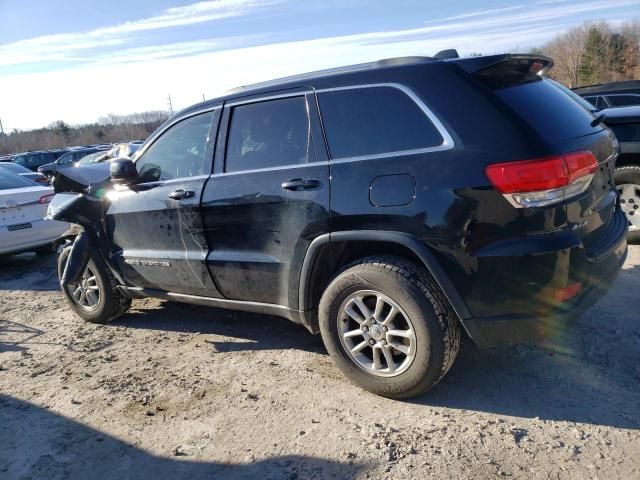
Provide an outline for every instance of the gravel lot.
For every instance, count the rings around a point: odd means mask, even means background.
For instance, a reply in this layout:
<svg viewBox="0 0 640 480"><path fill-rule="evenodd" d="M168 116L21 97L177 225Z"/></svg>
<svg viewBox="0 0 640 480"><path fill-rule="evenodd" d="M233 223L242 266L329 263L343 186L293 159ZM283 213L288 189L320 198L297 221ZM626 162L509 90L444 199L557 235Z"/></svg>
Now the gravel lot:
<svg viewBox="0 0 640 480"><path fill-rule="evenodd" d="M640 478L640 247L631 247L629 259L613 290L573 328L541 347L502 348L482 351L466 345L448 377L433 391L412 401L393 401L373 396L346 382L326 355L319 337L308 334L305 329L280 319L150 300L135 301L129 314L112 325L96 326L85 323L70 312L58 288L54 272L55 258L40 259L28 253L0 261L0 479L96 479L259 478L263 479L352 478L623 478Z"/></svg>

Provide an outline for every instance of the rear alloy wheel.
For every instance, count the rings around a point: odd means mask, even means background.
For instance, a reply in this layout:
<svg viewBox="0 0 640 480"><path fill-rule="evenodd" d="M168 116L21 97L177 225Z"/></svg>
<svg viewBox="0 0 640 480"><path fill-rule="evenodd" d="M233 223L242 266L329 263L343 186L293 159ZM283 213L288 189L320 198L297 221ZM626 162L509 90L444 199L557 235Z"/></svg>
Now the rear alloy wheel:
<svg viewBox="0 0 640 480"><path fill-rule="evenodd" d="M355 292L343 301L337 320L342 346L355 363L370 374L383 377L390 377L399 375L409 368L415 356L416 346L416 334L410 319L397 303L382 293L372 290L364 290Z"/></svg>
<svg viewBox="0 0 640 480"><path fill-rule="evenodd" d="M324 292L319 304L319 326L327 351L343 374L357 385L373 393L392 398L405 398L421 394L433 387L447 372L455 360L460 344L460 329L458 319L438 286L426 270L402 258L389 255L382 255L362 259L348 266L334 278Z"/></svg>
<svg viewBox="0 0 640 480"><path fill-rule="evenodd" d="M632 165L627 165L615 169L615 182L620 198L620 205L627 218L629 226L628 238L629 242L635 243L640 242L640 166Z"/></svg>

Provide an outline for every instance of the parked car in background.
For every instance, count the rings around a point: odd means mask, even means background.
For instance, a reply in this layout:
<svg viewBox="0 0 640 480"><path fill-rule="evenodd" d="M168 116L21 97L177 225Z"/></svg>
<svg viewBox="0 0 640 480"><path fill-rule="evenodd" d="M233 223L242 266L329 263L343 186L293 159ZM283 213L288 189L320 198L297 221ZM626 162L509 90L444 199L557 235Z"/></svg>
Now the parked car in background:
<svg viewBox="0 0 640 480"><path fill-rule="evenodd" d="M612 133L587 110L540 75L553 62L538 55L497 55L460 59L454 51L444 51L432 58L398 58L286 78L242 88L183 110L160 127L134 157L58 171L80 185L70 194L58 193L47 211L50 217L78 224L81 229L69 235L58 259L60 284L70 306L86 321L105 323L125 314L133 298L152 297L282 316L320 333L330 355L346 377L371 392L397 398L419 395L441 380L455 360L464 331L479 347L537 341L564 329L608 290L625 261L627 224L612 181L618 146Z"/></svg>
<svg viewBox="0 0 640 480"><path fill-rule="evenodd" d="M555 81L550 82L561 89L597 117L597 121L603 123L612 130L616 137L619 147L619 154L616 162L614 174L614 181L619 194L621 207L627 218L628 224L628 240L632 243L640 243L640 105L623 107L606 108L600 110L586 99L577 94L576 89L572 90ZM627 84L632 82L618 82Z"/></svg>
<svg viewBox="0 0 640 480"><path fill-rule="evenodd" d="M108 150L104 150L92 153L91 153L83 157L75 163L75 166L78 167L85 165L89 165L107 160L111 158Z"/></svg>
<svg viewBox="0 0 640 480"><path fill-rule="evenodd" d="M597 113L603 116L603 121L615 134L620 146L620 153L616 165L614 180L620 195L621 206L627 217L629 224L629 241L635 243L640 242L640 105L636 106L604 109Z"/></svg>
<svg viewBox="0 0 640 480"><path fill-rule="evenodd" d="M58 158L65 153L65 150L60 149L58 150L51 150L27 152L17 154L12 157L12 161L27 168L32 171L37 171L38 167L48 163L52 163Z"/></svg>
<svg viewBox="0 0 640 480"><path fill-rule="evenodd" d="M620 107L636 105L640 105L640 80L614 82L584 87L575 88L573 91L581 96L599 110Z"/></svg>
<svg viewBox="0 0 640 480"><path fill-rule="evenodd" d="M55 194L52 187L40 185L20 175L13 173L6 169L0 167L0 255L32 251L40 255L52 253L53 242L68 228L68 224L63 222L44 220L47 206Z"/></svg>
<svg viewBox="0 0 640 480"><path fill-rule="evenodd" d="M70 148L62 155L53 162L39 166L37 171L51 178L57 169L63 166L71 165L86 156L95 152L105 151L111 148L111 145L107 145L74 147Z"/></svg>
<svg viewBox="0 0 640 480"><path fill-rule="evenodd" d="M22 176L42 185L49 185L49 181L47 177L42 174L37 172L33 172L25 167L21 165L8 161L0 161L0 167Z"/></svg>

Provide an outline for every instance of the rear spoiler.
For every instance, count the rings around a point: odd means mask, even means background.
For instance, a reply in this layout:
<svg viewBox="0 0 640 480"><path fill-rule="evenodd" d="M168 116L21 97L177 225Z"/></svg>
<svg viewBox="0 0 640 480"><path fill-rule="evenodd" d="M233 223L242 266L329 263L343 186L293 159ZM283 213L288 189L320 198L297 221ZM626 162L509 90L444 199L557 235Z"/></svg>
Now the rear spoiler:
<svg viewBox="0 0 640 480"><path fill-rule="evenodd" d="M553 67L554 63L552 59L543 55L529 54L499 54L497 55L470 57L452 60L470 74L474 74L484 70L489 69L498 65L507 63L514 64L519 64L526 63L531 64L540 64L540 70L547 71Z"/></svg>
<svg viewBox="0 0 640 480"><path fill-rule="evenodd" d="M503 54L450 60L491 88L504 88L536 80L550 69L554 64L552 59L543 55L525 54Z"/></svg>

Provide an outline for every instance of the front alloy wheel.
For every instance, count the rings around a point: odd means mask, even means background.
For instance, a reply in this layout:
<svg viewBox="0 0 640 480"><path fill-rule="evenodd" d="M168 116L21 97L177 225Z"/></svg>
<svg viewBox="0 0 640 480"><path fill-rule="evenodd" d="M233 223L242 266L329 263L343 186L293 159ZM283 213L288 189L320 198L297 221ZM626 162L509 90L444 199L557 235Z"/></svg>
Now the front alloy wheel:
<svg viewBox="0 0 640 480"><path fill-rule="evenodd" d="M88 267L87 265L78 284L71 284L67 287L71 293L72 298L76 302L78 306L85 310L90 311L95 310L98 306L100 302L100 287L97 281L96 275L89 265Z"/></svg>

